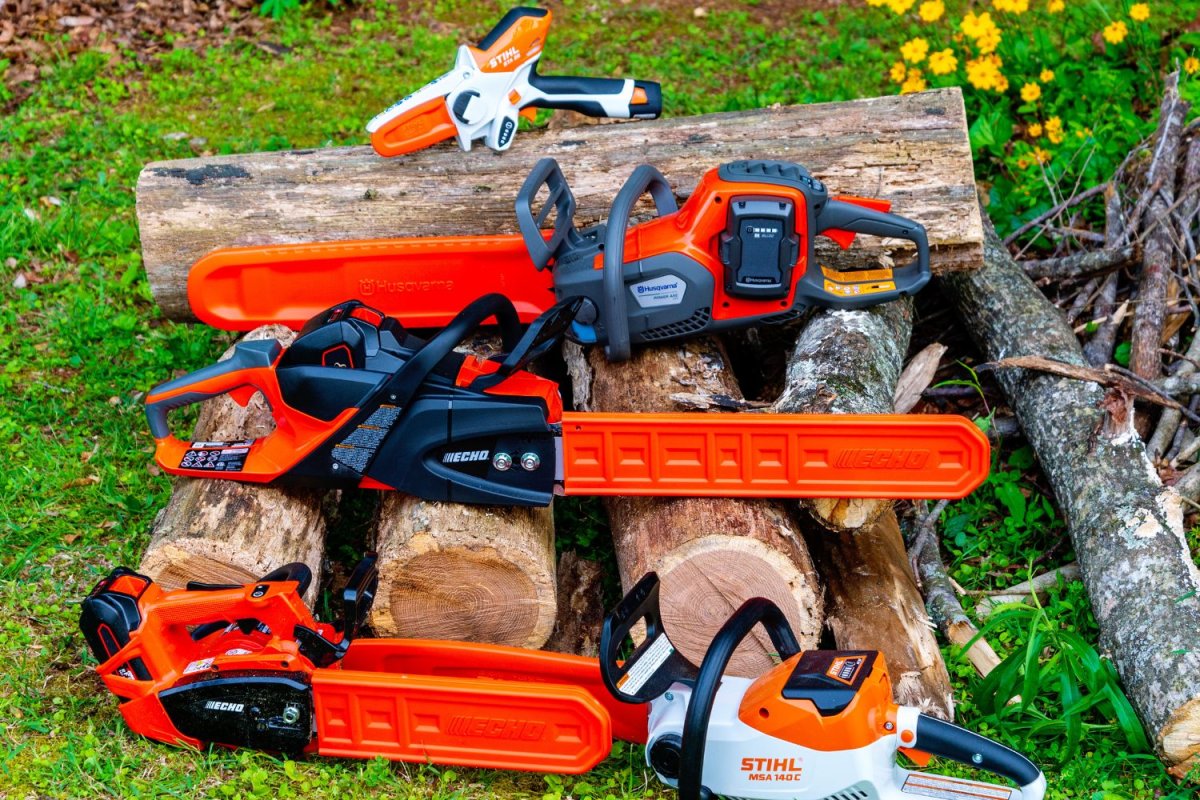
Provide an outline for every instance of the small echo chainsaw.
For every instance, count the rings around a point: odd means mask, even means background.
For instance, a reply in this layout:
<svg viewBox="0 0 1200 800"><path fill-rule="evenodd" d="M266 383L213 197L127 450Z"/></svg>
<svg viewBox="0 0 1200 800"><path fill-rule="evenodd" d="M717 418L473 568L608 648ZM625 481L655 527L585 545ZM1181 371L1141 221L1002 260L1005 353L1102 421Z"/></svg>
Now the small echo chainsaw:
<svg viewBox="0 0 1200 800"><path fill-rule="evenodd" d="M160 742L192 746L248 747L293 755L314 754L558 773L583 773L608 756L614 738L647 745L648 764L686 800L723 796L771 800L909 800L920 796L964 800L1041 800L1046 783L1036 767L1007 747L893 703L883 658L870 651L800 653L782 613L766 600L748 600L721 630L698 669L677 653L660 626L656 575L645 576L605 622L601 660L466 642L358 638L378 585L373 556L358 565L343 593L343 625L318 623L301 600L312 578L304 564L291 564L247 585L190 584L167 592L147 577L119 567L97 584L82 604L80 626L104 684L119 698L121 714L134 732ZM761 620L785 662L755 681L720 675L738 642ZM935 753L1015 780L1021 789L904 770L895 763L898 750L921 764ZM647 622L647 638L623 664L616 656L635 621Z"/></svg>
<svg viewBox="0 0 1200 800"><path fill-rule="evenodd" d="M796 163L757 160L730 162L708 172L681 208L665 177L651 165L640 165L616 195L606 223L578 231L574 225L576 201L557 162L547 157L539 161L518 192L515 207L520 234L359 240L222 248L199 259L188 274L188 297L193 312L203 321L218 328L244 330L275 322L297 328L313 315L347 296L363 297L411 328L445 326L466 303L485 292L504 293L516 306L522 322L529 322L557 302L576 296L586 299L568 334L579 343L603 345L610 361L627 360L632 344L647 344L757 324L789 321L811 306L858 310L918 292L930 279L928 239L923 226L889 212L889 202L830 194L825 185ZM818 263L814 240L820 234L847 249L857 234L906 240L915 247L915 259L899 267L836 270ZM634 208L648 192L659 216L631 225Z"/></svg>
<svg viewBox="0 0 1200 800"><path fill-rule="evenodd" d="M896 706L883 656L875 651L801 651L783 612L766 598L748 599L717 632L698 668L676 650L663 628L658 599L659 579L652 572L643 578L604 621L600 656L603 681L613 695L630 704L650 704L646 751L647 763L663 782L678 789L680 800L710 800L715 797L792 800L911 800L921 797L949 800L1042 800L1047 784L1041 771L1025 757L1000 744L955 725L920 713L914 706ZM754 680L722 675L738 645L760 623L766 629L782 663ZM905 769L896 762L898 752L924 767L933 754L1009 779L1017 788ZM646 636L626 661L617 660L633 626L644 621Z"/></svg>
<svg viewBox="0 0 1200 800"><path fill-rule="evenodd" d="M490 149L500 152L511 147L521 117L533 122L538 108L571 110L594 117L653 119L660 116L662 105L659 83L621 79L544 76L536 73L552 18L548 9L523 7L511 9L477 46L461 45L452 69L374 117L366 126L376 153L384 157L410 153L454 136L463 150L470 151L473 141L481 138Z"/></svg>
<svg viewBox="0 0 1200 800"><path fill-rule="evenodd" d="M577 296L554 305L522 333L517 312L507 298L492 293L473 302L428 341L409 333L399 322L355 300L339 304L312 319L287 349L272 339L237 344L231 358L153 388L146 398L146 415L156 443L156 462L167 472L194 477L339 488L394 489L431 500L504 505L548 505L553 495L962 498L985 480L989 469L989 441L964 417L933 415L816 415L564 412L557 383L524 370L526 365L558 342L587 301ZM270 407L277 429L265 438L233 442L183 441L171 434L169 411L227 393L243 405L260 391ZM503 339L503 353L488 360L454 349L493 316Z"/></svg>

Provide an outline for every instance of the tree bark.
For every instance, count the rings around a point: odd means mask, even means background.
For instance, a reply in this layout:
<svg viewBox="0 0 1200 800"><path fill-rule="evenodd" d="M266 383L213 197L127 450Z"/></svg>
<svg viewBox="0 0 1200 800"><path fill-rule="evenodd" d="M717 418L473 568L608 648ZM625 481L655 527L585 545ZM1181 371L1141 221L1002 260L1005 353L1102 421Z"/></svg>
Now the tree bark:
<svg viewBox="0 0 1200 800"><path fill-rule="evenodd" d="M716 498L638 498L606 498L622 585L627 590L648 571L657 571L662 582L660 601L665 625L679 651L698 664L718 629L744 600L760 595L776 602L788 618L803 648L817 645L823 619L823 602L814 568L805 544L784 506L777 502ZM716 340L707 336L678 345L638 349L628 363L609 365L596 347L585 353L576 345L565 346L577 410L659 412L677 410L670 396L682 390L690 393L742 397L727 367L724 351ZM758 676L771 667L774 647L760 628L738 650L729 667L733 674Z"/></svg>
<svg viewBox="0 0 1200 800"><path fill-rule="evenodd" d="M895 513L888 509L876 523L859 531L833 532L817 529L807 539L820 574L826 579L828 599L826 620L839 649L872 649L881 651L889 668L896 702L919 707L923 712L952 721L954 708L950 679L920 593L911 570Z"/></svg>
<svg viewBox="0 0 1200 800"><path fill-rule="evenodd" d="M574 551L567 551L559 560L557 579L558 609L553 632L543 649L553 651L593 657L598 657L600 639L606 608L602 595L603 569L600 563L578 557Z"/></svg>
<svg viewBox="0 0 1200 800"><path fill-rule="evenodd" d="M892 413L893 398L912 331L912 300L907 298L862 311L820 311L813 316L801 333L789 359L783 392L774 404L774 410L781 413ZM871 524L892 506L892 501L881 499L815 499L800 501L800 505L822 525L832 530L854 530Z"/></svg>
<svg viewBox="0 0 1200 800"><path fill-rule="evenodd" d="M315 578L307 599L312 600L318 591L326 529L319 491L267 487L233 481L182 478L176 480L169 503L158 516L139 570L167 588L180 588L189 581L220 583L248 583L289 562L307 563ZM196 440L233 441L266 436L275 429L273 419L260 393L244 408L227 395L203 402L193 435ZM286 347L295 335L281 326L265 326L247 334L244 340L277 339ZM221 358L233 355L231 347Z"/></svg>
<svg viewBox="0 0 1200 800"><path fill-rule="evenodd" d="M519 186L538 159L549 154L559 158L577 199L576 223L581 227L601 221L633 165L646 162L659 168L679 194L689 195L703 173L727 161L770 157L801 162L835 192L894 200L896 211L926 226L935 270L974 268L981 258L982 236L964 106L959 88L910 95L524 133L502 158L482 152L466 159L452 143L393 159L381 159L367 147L231 155L158 162L144 168L137 186L137 208L144 261L155 298L170 319L190 317L186 294L187 271L196 260L217 247L320 240L513 232L517 228L512 206ZM855 250L873 257L896 246L868 236ZM822 259L838 249L823 238Z"/></svg>
<svg viewBox="0 0 1200 800"><path fill-rule="evenodd" d="M375 544L379 557L380 580L370 621L377 635L477 641L540 649L553 629L556 610L554 532L551 508L485 507L427 501L393 492L384 494L375 524Z"/></svg>
<svg viewBox="0 0 1200 800"><path fill-rule="evenodd" d="M1200 574L1187 549L1183 529L1183 511L1179 495L1161 484L1127 416L1123 421L1104 414L1104 391L1094 384L1022 370L1002 370L996 376L1019 419L1063 511L1100 630L1102 648L1112 657L1129 697L1164 761L1181 776L1200 754ZM984 270L945 277L944 286L988 360L1036 354L1082 366L1084 362L1078 342L1058 311L1033 285L989 228Z"/></svg>

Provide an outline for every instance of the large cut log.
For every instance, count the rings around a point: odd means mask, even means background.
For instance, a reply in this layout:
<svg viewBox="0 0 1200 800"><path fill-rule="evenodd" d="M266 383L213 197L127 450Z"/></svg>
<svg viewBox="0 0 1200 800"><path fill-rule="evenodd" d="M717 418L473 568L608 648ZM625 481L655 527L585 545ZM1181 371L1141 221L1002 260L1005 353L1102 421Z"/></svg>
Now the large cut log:
<svg viewBox="0 0 1200 800"><path fill-rule="evenodd" d="M771 501L751 501L728 498L606 498L605 503L611 525L622 586L627 590L648 571L657 571L662 582L660 598L665 627L681 653L698 664L718 629L741 603L754 596L768 597L783 609L803 648L817 644L823 619L823 603L811 557L784 505ZM742 396L727 366L723 349L716 340L708 336L678 345L639 349L628 363L608 365L599 348L566 347L576 409L594 411L662 412L678 410L672 394ZM738 651L730 665L733 674L758 675L772 665L773 645L759 628Z"/></svg>
<svg viewBox="0 0 1200 800"><path fill-rule="evenodd" d="M773 408L782 413L892 413L893 397L911 335L913 315L912 300L906 298L867 310L855 311L822 311L813 315L801 333L789 358L783 390ZM800 502L822 525L834 530L854 530L872 523L891 507L891 500L861 499L814 499Z"/></svg>
<svg viewBox="0 0 1200 800"><path fill-rule="evenodd" d="M556 611L556 586L553 519L550 508L483 507L425 501L397 493L387 493L382 500L375 527L376 548L379 555L380 581L370 621L377 635L479 641L534 648L542 647L553 629Z"/></svg>
<svg viewBox="0 0 1200 800"><path fill-rule="evenodd" d="M304 562L315 577L307 599L316 598L326 531L319 491L265 487L233 481L179 478L175 483L170 501L157 518L139 570L168 588L179 588L189 581L217 583L246 583L290 562ZM262 395L257 393L246 407L240 406L228 395L203 402L194 431L194 440L233 441L266 436L274 430L274 422ZM281 326L266 326L247 333L245 340L276 338L286 347L295 335ZM221 358L232 356L232 347Z"/></svg>
<svg viewBox="0 0 1200 800"><path fill-rule="evenodd" d="M1176 492L1163 486L1131 426L1131 416L1121 402L1106 403L1118 413L1106 416L1104 390L1094 384L1037 372L1015 369L998 371L998 379L1040 461L1064 515L1100 631L1102 648L1112 657L1130 699L1163 760L1180 776L1200 759L1200 572L1190 557L1184 537L1182 504ZM989 360L1035 355L1084 366L1078 342L1059 312L1032 283L989 230L984 270L947 277L943 283L970 331Z"/></svg>
<svg viewBox="0 0 1200 800"><path fill-rule="evenodd" d="M813 557L827 586L827 623L839 649L872 649L881 651L889 668L896 702L919 707L922 711L947 720L953 719L954 705L948 672L908 560L895 512L889 509L873 524L859 531L832 532L817 528L807 538Z"/></svg>
<svg viewBox="0 0 1200 800"><path fill-rule="evenodd" d="M217 247L315 240L510 232L517 230L513 207L518 186L539 158L549 155L560 159L578 201L577 225L593 224L604 218L621 184L639 162L656 165L680 194L690 194L703 172L724 162L747 158L774 158L801 162L838 193L879 197L893 201L896 211L927 226L936 271L975 267L981 256L982 232L961 90L952 88L911 95L527 133L502 157L477 152L466 158L452 142L391 160L360 147L220 156L152 163L143 170L137 186L137 209L145 265L154 295L168 318L189 317L185 288L187 272L196 260Z"/></svg>

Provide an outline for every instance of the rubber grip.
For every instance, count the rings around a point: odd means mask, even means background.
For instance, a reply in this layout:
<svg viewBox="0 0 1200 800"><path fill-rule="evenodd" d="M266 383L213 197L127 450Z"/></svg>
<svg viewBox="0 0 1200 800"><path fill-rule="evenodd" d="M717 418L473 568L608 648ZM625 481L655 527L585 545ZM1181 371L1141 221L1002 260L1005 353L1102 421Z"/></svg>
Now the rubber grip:
<svg viewBox="0 0 1200 800"><path fill-rule="evenodd" d="M145 413L153 436L158 440L171 435L167 417L170 411L225 394L239 387L252 384L237 377L237 373L251 369L269 367L277 360L282 350L278 340L257 340L237 344L231 357L171 381L159 385L150 391L146 404ZM192 388L208 384L214 380L218 381L218 385L202 388ZM159 400L149 399L162 394L171 395Z"/></svg>
<svg viewBox="0 0 1200 800"><path fill-rule="evenodd" d="M959 726L919 713L915 730L916 738L911 747L920 751L950 759L960 763L1011 779L1024 789L1044 785L1041 770L1024 756L1007 747ZM1030 800L1023 792L1023 800Z"/></svg>
<svg viewBox="0 0 1200 800"><path fill-rule="evenodd" d="M530 85L547 97L536 99L531 105L543 108L569 110L595 117L609 116L600 102L581 99L579 95L604 96L618 95L626 89L626 79L538 75L534 69L528 77ZM652 81L634 81L635 95L637 89L641 89L646 99L642 103L630 102L627 111L627 116L644 118L657 117L662 113L661 85Z"/></svg>
<svg viewBox="0 0 1200 800"><path fill-rule="evenodd" d="M655 167L645 164L638 166L622 187L612 205L605 230L602 295L604 306L601 310L602 321L606 334L605 352L609 362L627 361L631 354L628 315L623 273L625 239L633 209L638 201L646 192L650 192L659 216L677 212L678 206L668 181Z"/></svg>
<svg viewBox="0 0 1200 800"><path fill-rule="evenodd" d="M835 200L829 200L816 217L817 233L835 229L881 237L896 238L913 242L917 248L917 260L915 264L893 270L897 289L873 294L864 298L864 304L873 305L915 293L925 286L930 278L930 255L927 233L923 226L902 216L869 208L853 203Z"/></svg>

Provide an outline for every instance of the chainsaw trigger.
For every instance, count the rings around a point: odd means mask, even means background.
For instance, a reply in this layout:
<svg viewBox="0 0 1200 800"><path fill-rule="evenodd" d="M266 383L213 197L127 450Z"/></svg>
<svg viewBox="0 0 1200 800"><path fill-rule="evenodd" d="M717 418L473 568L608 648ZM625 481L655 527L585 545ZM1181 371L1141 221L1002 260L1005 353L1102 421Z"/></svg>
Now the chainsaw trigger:
<svg viewBox="0 0 1200 800"><path fill-rule="evenodd" d="M923 751L903 747L897 749L918 767L921 768L928 766L932 759L932 755Z"/></svg>
<svg viewBox="0 0 1200 800"><path fill-rule="evenodd" d="M258 390L252 386L244 386L234 389L229 392L230 397L240 406L245 407L250 402L254 395Z"/></svg>
<svg viewBox="0 0 1200 800"><path fill-rule="evenodd" d="M535 107L528 106L519 110L519 115L531 123L536 123L537 111Z"/></svg>
<svg viewBox="0 0 1200 800"><path fill-rule="evenodd" d="M300 654L309 659L318 668L328 667L340 660L346 651L347 647L331 642L315 630L303 625L296 625L293 632Z"/></svg>
<svg viewBox="0 0 1200 800"><path fill-rule="evenodd" d="M853 242L856 236L856 232L839 229L829 229L822 231L822 235L826 236L838 244L841 249L848 249Z"/></svg>

